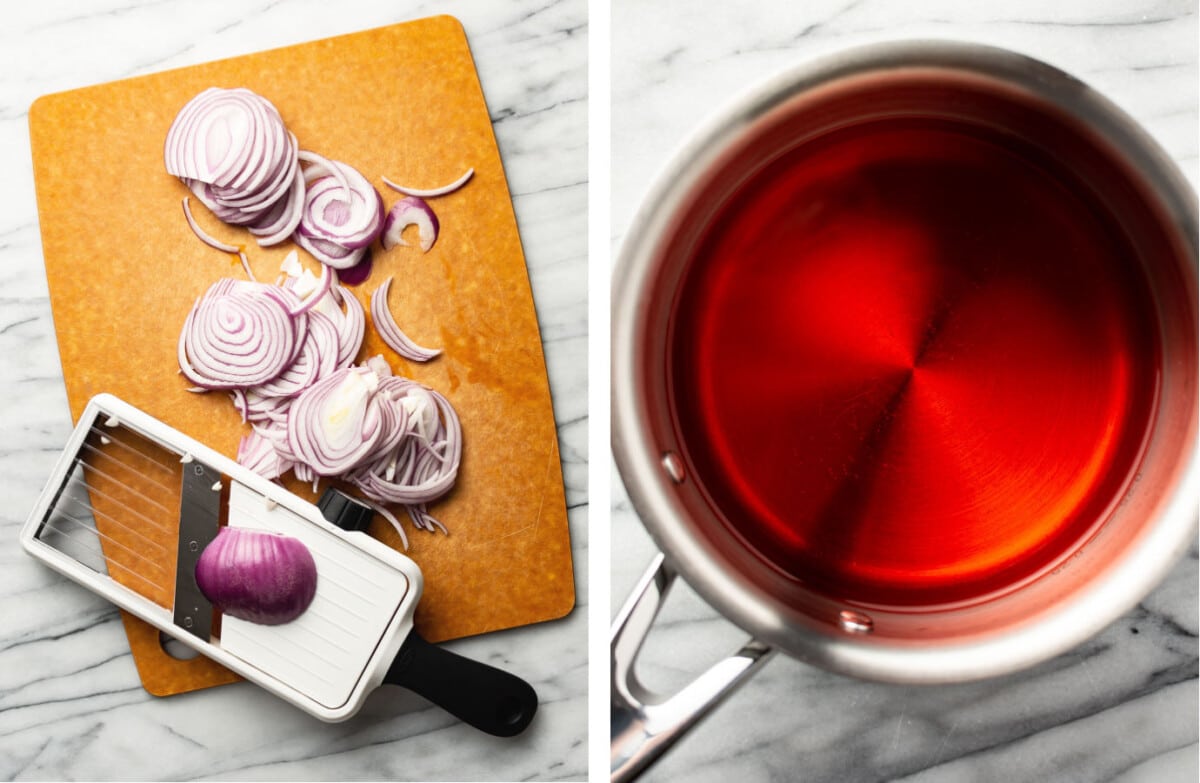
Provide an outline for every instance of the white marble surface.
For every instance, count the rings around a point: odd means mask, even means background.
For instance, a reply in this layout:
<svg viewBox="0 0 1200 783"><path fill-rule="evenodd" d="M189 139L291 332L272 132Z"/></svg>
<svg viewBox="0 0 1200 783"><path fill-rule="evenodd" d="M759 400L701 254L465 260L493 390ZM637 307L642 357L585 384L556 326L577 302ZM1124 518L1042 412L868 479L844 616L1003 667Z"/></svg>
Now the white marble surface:
<svg viewBox="0 0 1200 783"><path fill-rule="evenodd" d="M324 779L475 780L580 779L586 776L587 386L586 250L587 8L585 0L325 3L317 0L190 2L171 0L40 1L5 5L0 33L0 364L0 541L0 779ZM533 683L542 699L539 715L529 730L516 740L493 739L464 726L410 693L392 687L375 692L360 715L345 724L325 725L244 683L166 699L151 698L140 686L116 611L24 556L17 543L18 530L70 429L41 256L27 130L27 107L41 94L444 13L462 20L475 58L509 179L530 271L549 369L563 462L576 573L577 609L564 620L453 643L450 648L519 672ZM98 275L97 285L120 284Z"/></svg>
<svg viewBox="0 0 1200 783"><path fill-rule="evenodd" d="M1090 643L1028 672L982 683L924 688L879 685L831 675L779 655L642 779L649 781L923 781L1197 781L1197 551L1194 546L1161 587ZM654 173L695 125L745 87L788 65L839 47L886 38L941 37L1002 45L1041 58L1088 81L1142 122L1184 169L1194 186L1197 181L1197 7L1194 1L1134 2L1130 0L967 2L948 0L812 0L805 2L694 3L687 0L612 0L612 236L614 253ZM649 684L665 689L679 685L744 642L745 634L717 616L684 585L677 585L642 656L641 670ZM652 556L654 548L629 506L614 470L611 597L614 614Z"/></svg>

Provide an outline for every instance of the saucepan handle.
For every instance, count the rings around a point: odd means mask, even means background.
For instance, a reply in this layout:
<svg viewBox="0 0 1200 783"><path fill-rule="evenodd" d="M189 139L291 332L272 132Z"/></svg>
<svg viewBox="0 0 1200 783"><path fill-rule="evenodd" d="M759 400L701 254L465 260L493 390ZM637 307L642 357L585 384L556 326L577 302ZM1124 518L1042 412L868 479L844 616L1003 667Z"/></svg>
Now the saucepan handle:
<svg viewBox="0 0 1200 783"><path fill-rule="evenodd" d="M632 781L761 667L775 651L770 646L752 639L733 655L715 664L677 693L667 696L652 693L640 683L634 670L637 655L677 575L660 553L643 576L614 622L611 638L611 781Z"/></svg>
<svg viewBox="0 0 1200 783"><path fill-rule="evenodd" d="M469 659L429 643L414 631L409 634L382 682L404 687L417 693L472 726L494 736L511 737L520 733L531 723L538 706L538 698L533 688L521 678L486 664Z"/></svg>

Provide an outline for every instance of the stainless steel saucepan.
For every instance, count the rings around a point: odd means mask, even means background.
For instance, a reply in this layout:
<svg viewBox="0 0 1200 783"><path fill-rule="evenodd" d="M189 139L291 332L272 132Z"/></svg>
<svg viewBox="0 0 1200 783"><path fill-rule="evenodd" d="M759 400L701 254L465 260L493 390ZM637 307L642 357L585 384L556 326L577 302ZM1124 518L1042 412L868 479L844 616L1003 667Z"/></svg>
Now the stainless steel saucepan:
<svg viewBox="0 0 1200 783"><path fill-rule="evenodd" d="M692 137L656 181L623 245L612 286L612 409L614 458L634 506L661 551L614 622L611 640L613 780L631 780L778 651L836 672L877 681L930 684L959 682L999 675L1038 663L1077 645L1130 609L1161 580L1195 536L1200 465L1197 458L1197 210L1195 194L1165 153L1128 116L1092 89L1053 67L1012 52L964 43L917 41L875 45L846 51L780 75L750 92ZM730 530L687 459L686 432L678 431L667 371L667 333L683 272L718 206L754 171L827 123L844 120L826 101L882 80L904 87L946 81L1015 96L1072 138L1053 140L1058 156L1089 148L1109 160L1121 183L1102 192L1142 257L1155 304L1161 356L1156 408L1135 481L1067 561L1032 580L972 604L864 610L814 591L766 566ZM751 635L744 647L671 696L648 692L632 673L637 653L671 584L681 576L712 606ZM937 89L898 89L885 109L863 100L861 111L971 112L970 105L938 105ZM1029 130L1013 120L1007 132L1028 135ZM986 121L1004 125L1006 116L991 116Z"/></svg>

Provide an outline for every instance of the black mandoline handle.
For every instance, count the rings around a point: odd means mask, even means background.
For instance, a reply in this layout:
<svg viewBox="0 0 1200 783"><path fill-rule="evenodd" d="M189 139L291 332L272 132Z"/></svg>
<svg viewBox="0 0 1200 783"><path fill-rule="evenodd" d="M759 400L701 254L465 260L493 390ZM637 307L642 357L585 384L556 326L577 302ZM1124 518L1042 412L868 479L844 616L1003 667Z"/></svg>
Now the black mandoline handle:
<svg viewBox="0 0 1200 783"><path fill-rule="evenodd" d="M528 683L514 675L432 645L411 631L382 681L412 690L470 725L495 736L510 737L521 733L532 720L538 705L537 695ZM317 504L326 520L348 531L366 531L373 514L372 509L331 487L324 494Z"/></svg>
<svg viewBox="0 0 1200 783"><path fill-rule="evenodd" d="M417 693L470 725L494 736L509 737L519 734L529 725L538 707L537 695L533 688L521 678L491 666L461 656L431 644L412 631L408 636L382 682L404 687Z"/></svg>

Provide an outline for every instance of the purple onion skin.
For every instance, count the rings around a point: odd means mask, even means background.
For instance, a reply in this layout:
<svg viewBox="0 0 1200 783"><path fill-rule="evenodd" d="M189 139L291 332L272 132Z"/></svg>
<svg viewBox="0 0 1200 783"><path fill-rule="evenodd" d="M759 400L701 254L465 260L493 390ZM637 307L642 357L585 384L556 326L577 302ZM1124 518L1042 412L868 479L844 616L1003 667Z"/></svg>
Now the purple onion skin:
<svg viewBox="0 0 1200 783"><path fill-rule="evenodd" d="M344 269L338 271L338 281L343 284L348 285L358 285L366 281L370 275L373 262L372 257L372 253L368 250L361 260L351 267Z"/></svg>
<svg viewBox="0 0 1200 783"><path fill-rule="evenodd" d="M307 547L298 539L272 533L224 526L201 554L195 572L197 583L202 593L225 614L257 624L276 625L287 623L303 614L315 596L317 581L316 564Z"/></svg>

